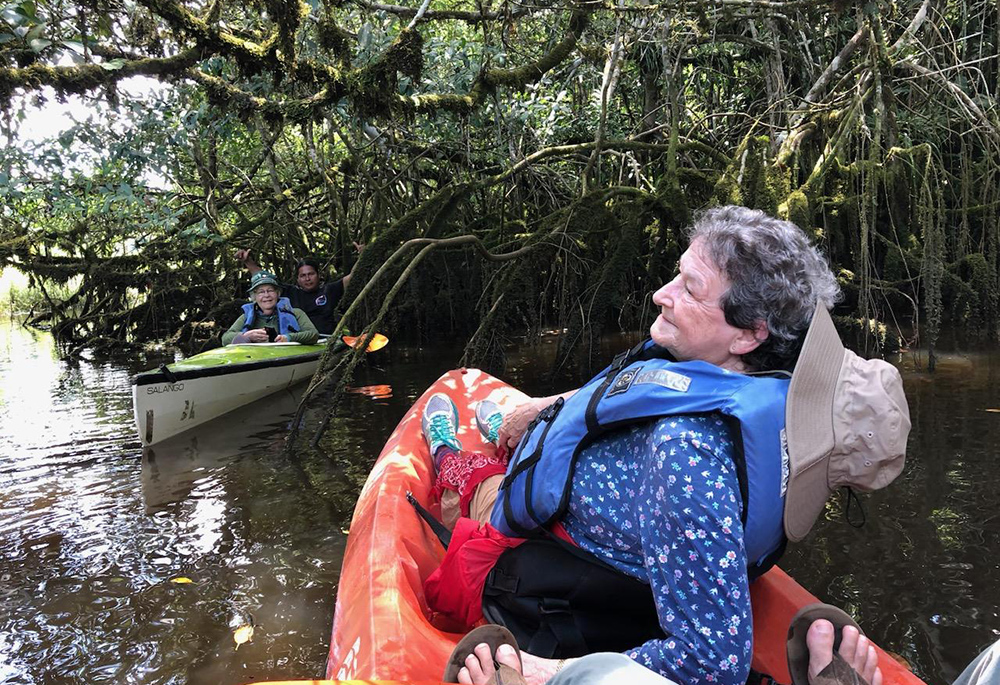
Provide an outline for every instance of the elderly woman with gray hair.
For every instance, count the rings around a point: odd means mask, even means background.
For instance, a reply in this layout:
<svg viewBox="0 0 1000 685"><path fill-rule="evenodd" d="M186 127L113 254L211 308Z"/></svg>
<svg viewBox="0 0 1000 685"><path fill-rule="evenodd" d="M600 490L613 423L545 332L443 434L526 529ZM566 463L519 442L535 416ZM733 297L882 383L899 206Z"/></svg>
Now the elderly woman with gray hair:
<svg viewBox="0 0 1000 685"><path fill-rule="evenodd" d="M676 276L652 295L658 310L648 341L617 357L612 365L578 390L530 401L509 411L492 437L500 454L513 452L509 463L482 477L483 456L462 452L457 440L458 412L446 395L431 396L424 411L424 430L438 473L437 490L458 497L442 500L444 509L456 502L462 509L445 560L424 585L430 608L470 626L479 617L509 627L519 645L524 679L544 684L572 658L595 652L620 651L633 662L677 683L743 684L753 655L749 581L773 565L788 539L802 539L834 486L881 487L900 472L909 420L895 368L872 367L842 349L827 312L840 293L827 263L798 227L755 210L730 206L705 211L689 230L689 246L679 260ZM786 397L791 407L789 376L805 343L811 351L809 365L820 369L794 392L808 397L852 393L867 399L853 404L842 397L812 412L827 417L809 430L785 431ZM494 659L503 664L497 643L460 644L445 679L482 684L494 675ZM837 448L858 436L826 435L843 407L875 404L874 415L845 417L859 426L888 417L887 443ZM836 482L815 477L828 462L860 458L865 465ZM482 432L501 423L495 405L476 412ZM786 492L798 503L793 511L785 507ZM865 375L879 379L869 388Z"/></svg>

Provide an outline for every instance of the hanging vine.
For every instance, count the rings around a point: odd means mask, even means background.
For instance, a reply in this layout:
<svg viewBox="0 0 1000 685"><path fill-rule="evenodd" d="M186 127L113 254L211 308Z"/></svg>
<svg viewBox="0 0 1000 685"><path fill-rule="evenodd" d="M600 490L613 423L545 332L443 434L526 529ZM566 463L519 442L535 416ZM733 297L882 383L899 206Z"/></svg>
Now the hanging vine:
<svg viewBox="0 0 1000 685"><path fill-rule="evenodd" d="M936 347L942 319L942 286L946 253L946 238L942 196L937 167L930 149L926 149L924 167L918 177L917 223L920 228L923 244L923 258L921 268L921 275L924 297L923 302L925 314L925 344L928 350L928 369L933 371L936 365Z"/></svg>

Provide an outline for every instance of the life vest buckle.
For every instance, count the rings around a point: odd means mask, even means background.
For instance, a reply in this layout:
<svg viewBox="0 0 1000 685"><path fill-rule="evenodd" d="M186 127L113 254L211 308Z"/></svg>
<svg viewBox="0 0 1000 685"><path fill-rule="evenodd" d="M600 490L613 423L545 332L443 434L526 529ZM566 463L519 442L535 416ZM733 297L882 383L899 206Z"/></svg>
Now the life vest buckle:
<svg viewBox="0 0 1000 685"><path fill-rule="evenodd" d="M539 422L550 421L558 414L565 402L564 398L559 397L556 401L549 405L539 412L537 419Z"/></svg>
<svg viewBox="0 0 1000 685"><path fill-rule="evenodd" d="M607 375L609 377L617 374L628 362L632 352L631 350L626 350L616 355L613 360Z"/></svg>

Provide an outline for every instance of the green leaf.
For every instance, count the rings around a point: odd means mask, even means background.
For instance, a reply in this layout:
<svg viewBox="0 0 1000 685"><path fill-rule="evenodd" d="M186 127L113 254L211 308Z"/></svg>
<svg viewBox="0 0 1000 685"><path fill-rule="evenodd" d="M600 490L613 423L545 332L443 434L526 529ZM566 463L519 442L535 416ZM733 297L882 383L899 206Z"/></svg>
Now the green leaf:
<svg viewBox="0 0 1000 685"><path fill-rule="evenodd" d="M40 38L36 38L29 41L29 46L33 52L38 53L45 49L53 44L50 40Z"/></svg>
<svg viewBox="0 0 1000 685"><path fill-rule="evenodd" d="M18 10L25 16L34 19L38 19L36 14L37 10L34 0L25 0L19 4Z"/></svg>
<svg viewBox="0 0 1000 685"><path fill-rule="evenodd" d="M44 32L47 27L47 24L43 22L35 25L31 28L25 36L26 40L30 41L40 37Z"/></svg>
<svg viewBox="0 0 1000 685"><path fill-rule="evenodd" d="M117 58L101 63L101 67L105 70L110 71L116 71L122 69L125 65L125 59L121 58Z"/></svg>

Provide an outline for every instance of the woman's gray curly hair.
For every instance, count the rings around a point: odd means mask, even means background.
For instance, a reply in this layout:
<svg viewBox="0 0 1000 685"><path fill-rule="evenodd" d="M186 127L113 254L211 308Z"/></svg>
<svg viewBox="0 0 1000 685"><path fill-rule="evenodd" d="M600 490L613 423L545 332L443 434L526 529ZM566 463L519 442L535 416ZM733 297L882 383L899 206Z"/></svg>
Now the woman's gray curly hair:
<svg viewBox="0 0 1000 685"><path fill-rule="evenodd" d="M761 320L766 324L769 335L756 349L741 358L753 370L792 370L817 303L821 301L829 310L839 298L840 290L834 275L821 254L797 225L768 216L763 211L737 206L724 206L703 211L688 231L690 241L700 240L713 262L726 276L731 285L719 303L730 326L753 330Z"/></svg>

